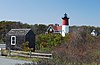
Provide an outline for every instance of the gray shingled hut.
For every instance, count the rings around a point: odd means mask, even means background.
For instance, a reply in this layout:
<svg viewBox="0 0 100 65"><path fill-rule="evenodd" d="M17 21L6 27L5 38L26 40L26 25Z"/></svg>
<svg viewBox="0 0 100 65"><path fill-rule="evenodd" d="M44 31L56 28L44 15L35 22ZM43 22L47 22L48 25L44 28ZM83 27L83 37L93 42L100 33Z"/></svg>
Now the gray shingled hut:
<svg viewBox="0 0 100 65"><path fill-rule="evenodd" d="M23 48L22 49L22 44L26 42L30 42L28 44L29 48L33 48L32 52L33 51L35 51L35 36L34 32L30 29L11 29L6 35L6 48L12 50L22 50Z"/></svg>

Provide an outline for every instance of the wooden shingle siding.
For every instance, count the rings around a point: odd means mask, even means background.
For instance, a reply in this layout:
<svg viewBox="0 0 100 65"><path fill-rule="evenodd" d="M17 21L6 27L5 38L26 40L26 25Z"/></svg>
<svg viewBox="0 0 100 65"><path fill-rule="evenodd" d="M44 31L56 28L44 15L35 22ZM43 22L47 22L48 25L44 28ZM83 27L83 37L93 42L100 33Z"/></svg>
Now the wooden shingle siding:
<svg viewBox="0 0 100 65"><path fill-rule="evenodd" d="M35 51L35 35L33 31L30 29L11 29L6 35L6 47L7 49L16 50L22 50L23 48L22 49L22 44L28 41L29 43L29 45L28 43L29 47L34 49L33 51ZM16 44L15 45L11 45L11 36L15 36L16 38Z"/></svg>

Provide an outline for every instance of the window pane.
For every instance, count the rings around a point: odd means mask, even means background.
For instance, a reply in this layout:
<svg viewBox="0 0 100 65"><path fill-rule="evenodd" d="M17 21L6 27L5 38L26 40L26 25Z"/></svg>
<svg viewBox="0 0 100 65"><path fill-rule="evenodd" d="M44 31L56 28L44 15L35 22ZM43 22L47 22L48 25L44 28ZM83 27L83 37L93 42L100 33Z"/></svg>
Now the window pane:
<svg viewBox="0 0 100 65"><path fill-rule="evenodd" d="M15 41L12 41L12 44L15 44Z"/></svg>
<svg viewBox="0 0 100 65"><path fill-rule="evenodd" d="M15 37L12 37L12 40L15 40Z"/></svg>

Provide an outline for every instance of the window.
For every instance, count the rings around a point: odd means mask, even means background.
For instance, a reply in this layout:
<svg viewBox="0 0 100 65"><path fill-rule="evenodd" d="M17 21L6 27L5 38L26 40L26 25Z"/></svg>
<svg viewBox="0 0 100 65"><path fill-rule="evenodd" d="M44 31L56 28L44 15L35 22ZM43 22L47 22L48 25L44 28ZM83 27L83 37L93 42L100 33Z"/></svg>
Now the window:
<svg viewBox="0 0 100 65"><path fill-rule="evenodd" d="M16 36L11 36L11 45L16 45Z"/></svg>
<svg viewBox="0 0 100 65"><path fill-rule="evenodd" d="M50 27L50 32L52 32L52 29Z"/></svg>

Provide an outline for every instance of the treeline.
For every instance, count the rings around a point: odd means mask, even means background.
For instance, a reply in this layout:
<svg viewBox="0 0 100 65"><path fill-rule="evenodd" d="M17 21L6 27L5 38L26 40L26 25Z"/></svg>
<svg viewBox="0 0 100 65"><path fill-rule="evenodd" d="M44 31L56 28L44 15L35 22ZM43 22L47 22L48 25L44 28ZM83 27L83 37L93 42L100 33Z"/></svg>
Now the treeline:
<svg viewBox="0 0 100 65"><path fill-rule="evenodd" d="M30 25L26 23L24 23L13 21L0 21L0 43L4 43L5 41L6 32L7 34L11 29L15 29L26 28L31 28L37 36L39 34L45 33L45 32L47 29L47 25L42 24L38 24Z"/></svg>

